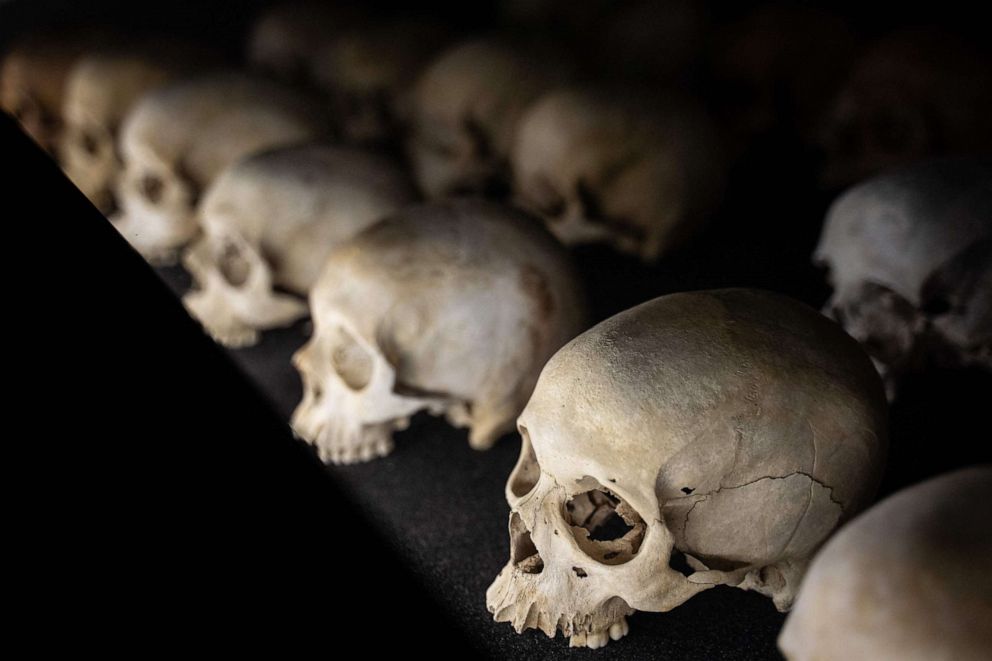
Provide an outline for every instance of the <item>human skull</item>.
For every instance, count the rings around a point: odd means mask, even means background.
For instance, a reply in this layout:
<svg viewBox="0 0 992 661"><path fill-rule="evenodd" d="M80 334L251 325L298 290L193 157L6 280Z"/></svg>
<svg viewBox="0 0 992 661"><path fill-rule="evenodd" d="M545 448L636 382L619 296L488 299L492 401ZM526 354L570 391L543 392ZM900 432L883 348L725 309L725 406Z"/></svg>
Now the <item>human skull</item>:
<svg viewBox="0 0 992 661"><path fill-rule="evenodd" d="M423 65L445 45L449 37L447 31L439 25L422 22L398 22L358 29L343 34L328 44L315 56L313 77L316 85L329 94L344 138L353 144L374 144L385 143L398 137L409 113L410 95L412 84Z"/></svg>
<svg viewBox="0 0 992 661"><path fill-rule="evenodd" d="M477 40L460 44L444 52L421 74L413 93L408 149L418 183L428 196L437 197L466 192L497 192L505 185L507 161L516 124L527 105L542 92L567 79L567 67L556 55L491 40Z"/></svg>
<svg viewBox="0 0 992 661"><path fill-rule="evenodd" d="M545 360L583 328L584 302L565 251L530 216L490 201L460 199L409 207L372 227L332 252L309 298L315 335L293 358L304 382L304 397L291 418L296 433L316 445L322 460L338 463L362 461L387 454L392 448L391 431L404 427L413 413L423 410L446 415L453 424L470 428L469 442L475 449L486 449L509 430L526 402Z"/></svg>
<svg viewBox="0 0 992 661"><path fill-rule="evenodd" d="M15 42L0 61L0 108L16 118L24 130L46 151L55 153L62 126L63 93L66 79L75 60L85 50L86 40L85 35L62 33L28 35Z"/></svg>
<svg viewBox="0 0 992 661"><path fill-rule="evenodd" d="M217 341L233 347L256 343L260 330L286 325L307 314L307 305L294 296L274 291L274 285L305 298L331 250L381 218L416 199L414 185L400 167L388 159L365 151L320 145L279 148L251 156L226 169L208 189L198 211L204 236L184 254L184 263L198 286L182 299L187 308Z"/></svg>
<svg viewBox="0 0 992 661"><path fill-rule="evenodd" d="M898 31L881 40L863 56L838 94L826 119L822 140L827 160L823 178L824 183L831 186L850 185L886 169L930 157L992 151L992 59L958 37L928 29Z"/></svg>
<svg viewBox="0 0 992 661"><path fill-rule="evenodd" d="M511 155L516 201L544 218L550 230L566 244L604 242L650 261L695 232L720 198L724 171L715 131L701 110L689 102L670 98L663 101L620 90L585 88L560 88L544 94L526 111L519 123Z"/></svg>
<svg viewBox="0 0 992 661"><path fill-rule="evenodd" d="M267 149L306 141L322 136L326 130L320 114L307 99L274 83L250 78L241 74L229 73L187 79L153 90L138 101L125 119L120 138L123 171L117 183L116 195L122 211L111 219L119 230L143 256L156 263L174 260L177 250L194 238L198 228L194 212L198 197L220 172L244 156Z"/></svg>
<svg viewBox="0 0 992 661"><path fill-rule="evenodd" d="M789 609L810 556L836 526L868 503L879 481L886 447L886 408L880 381L862 351L840 328L812 310L781 296L753 290L730 289L668 295L615 315L574 339L548 362L517 424L523 439L520 457L505 487L510 508L510 560L487 592L487 605L497 621L511 622L518 632L534 627L553 637L558 629L576 646L600 647L628 632L625 617L637 610L667 612L714 585L736 586L771 596L779 610ZM691 569L676 570L680 553Z"/></svg>
<svg viewBox="0 0 992 661"><path fill-rule="evenodd" d="M344 31L360 23L360 15L351 8L342 5L310 1L306 2L283 2L269 7L255 19L250 29L247 46L247 58L250 65L256 70L294 84L309 83L315 58L321 49L336 38Z"/></svg>
<svg viewBox="0 0 992 661"><path fill-rule="evenodd" d="M857 41L851 27L840 17L815 7L774 4L758 8L718 31L712 42L708 68L720 121L737 153L746 150L755 138L781 128L794 132L803 142L813 143L825 109L843 82L857 53ZM792 123L783 127L783 121Z"/></svg>
<svg viewBox="0 0 992 661"><path fill-rule="evenodd" d="M65 126L59 141L59 160L66 174L91 202L106 213L113 209L112 187L120 168L117 147L118 130L127 112L143 94L192 69L192 62L164 55L161 49L138 49L92 51L81 56L71 70L66 81L62 113Z"/></svg>
<svg viewBox="0 0 992 661"><path fill-rule="evenodd" d="M842 528L814 558L795 606L779 638L779 646L789 661L837 661L855 659L987 661L992 646L992 468L987 464L945 474L896 493Z"/></svg>
<svg viewBox="0 0 992 661"><path fill-rule="evenodd" d="M863 344L887 382L891 396L901 374L934 363L950 367L976 365L992 369L992 159L955 159L932 161L887 173L851 188L832 203L813 260L827 269L834 292L823 310Z"/></svg>

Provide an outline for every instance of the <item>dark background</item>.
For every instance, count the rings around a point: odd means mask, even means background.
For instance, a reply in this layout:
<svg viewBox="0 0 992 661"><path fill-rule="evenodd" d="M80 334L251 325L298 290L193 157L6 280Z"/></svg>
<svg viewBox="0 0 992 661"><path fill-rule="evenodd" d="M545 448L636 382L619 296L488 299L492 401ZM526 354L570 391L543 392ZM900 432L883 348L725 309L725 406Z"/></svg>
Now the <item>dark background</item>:
<svg viewBox="0 0 992 661"><path fill-rule="evenodd" d="M764 597L734 589L714 588L668 614L636 614L628 637L599 651L575 650L532 631L518 637L507 624L494 624L484 604L484 590L508 558L504 486L520 442L511 434L487 454L469 450L464 432L423 416L398 437L395 454L367 465L324 469L308 447L290 438L285 422L301 391L287 356L306 339L306 325L266 334L259 347L227 353L205 338L172 294L186 286L181 271L163 270L167 287L9 119L0 114L0 147L7 202L9 288L14 292L8 385L16 394L8 412L14 519L25 527L13 545L26 551L14 574L24 589L19 611L41 625L33 638L41 646L88 646L196 651L316 646L320 653L398 648L414 655L469 653L502 658L556 658L572 654L604 658L727 659L775 658L774 641L783 618ZM704 235L683 251L650 268L598 248L575 252L599 319L667 291L750 285L784 292L819 308L830 292L809 260L831 192L816 186L817 154L774 131L736 161L723 207ZM892 447L882 495L944 470L990 459L986 412L992 401L992 378L976 372L931 371L908 379L892 409ZM52 2L0 1L0 46L30 27L96 21L204 36L234 56L240 53L245 26L262 2ZM820 3L850 18L865 38L901 25L940 24L963 35L982 37L987 25L956 4ZM493 25L495 12L486 4L417 3L469 30ZM746 13L745 3L710 2L715 24Z"/></svg>

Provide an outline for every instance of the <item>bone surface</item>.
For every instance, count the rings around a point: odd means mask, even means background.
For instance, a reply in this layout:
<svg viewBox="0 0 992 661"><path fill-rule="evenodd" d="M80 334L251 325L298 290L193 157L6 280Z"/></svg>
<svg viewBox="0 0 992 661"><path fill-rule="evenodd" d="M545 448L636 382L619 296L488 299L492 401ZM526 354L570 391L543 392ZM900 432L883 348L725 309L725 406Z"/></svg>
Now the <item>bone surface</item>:
<svg viewBox="0 0 992 661"><path fill-rule="evenodd" d="M202 63L195 61L191 51L176 44L159 43L154 46L107 49L84 53L71 69L66 82L62 111L65 126L59 141L59 159L66 174L94 205L106 213L113 209L112 187L119 173L120 163L117 154L118 131L129 109L145 93L169 81L189 73Z"/></svg>
<svg viewBox="0 0 992 661"><path fill-rule="evenodd" d="M876 659L981 661L989 658L992 640L992 468L989 464L945 474L899 492L875 506L840 530L815 557L794 608L779 638L779 646L789 661L838 661L852 659Z"/></svg>
<svg viewBox="0 0 992 661"><path fill-rule="evenodd" d="M686 98L656 97L637 90L585 87L555 89L541 96L524 114L517 129L512 157L516 201L544 218L550 230L566 244L603 242L647 260L653 260L696 232L721 198L723 175L722 157L715 131L702 110Z"/></svg>
<svg viewBox="0 0 992 661"><path fill-rule="evenodd" d="M635 611L668 611L716 584L755 590L772 598L779 611L789 609L810 557L833 529L866 505L877 487L886 449L886 407L881 382L860 347L835 324L800 303L768 292L736 289L675 294L655 299L608 319L571 341L548 362L517 425L523 438L520 457L505 487L510 509L510 560L487 592L487 605L497 621L511 623L518 632L534 627L553 637L558 630L575 646L600 647L627 634L626 617ZM681 553L690 569L682 573L669 563Z"/></svg>
<svg viewBox="0 0 992 661"><path fill-rule="evenodd" d="M291 418L295 432L315 445L324 462L349 463L386 455L392 448L392 431L406 427L410 416L422 410L445 415L455 426L468 427L472 447L485 450L511 429L531 392L542 365L556 350L584 328L584 301L566 253L533 217L495 203L471 198L408 207L370 228L332 252L309 298L315 334L293 358L304 382L304 397Z"/></svg>
<svg viewBox="0 0 992 661"><path fill-rule="evenodd" d="M528 104L544 91L567 81L571 73L563 58L550 49L516 45L495 40L476 40L457 45L445 51L426 68L419 78L413 93L410 134L407 147L418 183L427 196L437 197L466 192L489 192L506 184L509 154L517 122Z"/></svg>
<svg viewBox="0 0 992 661"><path fill-rule="evenodd" d="M895 394L901 375L934 364L946 367L979 366L992 370L992 159L952 159L924 163L879 176L846 191L830 207L813 260L826 267L834 291L824 310L865 346L885 378L891 395Z"/></svg>
<svg viewBox="0 0 992 661"><path fill-rule="evenodd" d="M198 231L195 209L199 197L210 183L227 167L245 156L264 150L319 138L327 133L327 124L322 113L309 99L278 84L249 77L239 73L220 73L179 81L154 90L141 98L128 114L121 131L120 142L124 169L117 183L116 196L122 210L111 218L117 228L143 256L156 263L174 261L178 250L193 239Z"/></svg>
<svg viewBox="0 0 992 661"><path fill-rule="evenodd" d="M184 255L184 264L193 277L197 288L184 297L184 304L214 338L230 347L257 343L260 330L284 326L307 314L307 305L295 296L273 290L274 285L305 298L331 250L383 217L416 200L415 186L399 165L388 158L361 150L319 145L280 148L251 156L226 169L208 190L198 210L204 236Z"/></svg>

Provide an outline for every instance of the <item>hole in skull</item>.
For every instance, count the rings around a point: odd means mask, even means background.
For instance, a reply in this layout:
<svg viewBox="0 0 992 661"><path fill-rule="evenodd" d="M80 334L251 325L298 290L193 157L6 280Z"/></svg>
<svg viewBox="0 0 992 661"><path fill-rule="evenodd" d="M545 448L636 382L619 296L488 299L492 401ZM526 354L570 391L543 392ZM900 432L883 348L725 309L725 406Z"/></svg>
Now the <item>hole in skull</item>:
<svg viewBox="0 0 992 661"><path fill-rule="evenodd" d="M510 477L508 485L510 492L518 498L525 496L536 486L540 476L540 466L537 461L529 435L528 430L521 425L519 429L522 438L521 453L517 463Z"/></svg>
<svg viewBox="0 0 992 661"><path fill-rule="evenodd" d="M224 245L218 261L218 269L228 284L234 287L240 287L247 282L250 272L250 265L241 252L237 245L229 243Z"/></svg>
<svg viewBox="0 0 992 661"><path fill-rule="evenodd" d="M575 574L577 576L581 578L584 578L588 576L587 572L583 569L580 567L573 567L572 570Z"/></svg>
<svg viewBox="0 0 992 661"><path fill-rule="evenodd" d="M373 359L366 350L347 330L339 326L333 332L331 342L331 362L337 374L348 387L354 390L360 390L366 387L371 380L373 365Z"/></svg>
<svg viewBox="0 0 992 661"><path fill-rule="evenodd" d="M525 573L532 574L539 574L543 571L544 565L543 560L540 556L536 547L533 543L530 534L518 513L514 512L511 516L509 525L511 540L511 560L516 568Z"/></svg>
<svg viewBox="0 0 992 661"><path fill-rule="evenodd" d="M693 493L695 489L690 487L683 487L681 490L684 494L689 495Z"/></svg>
<svg viewBox="0 0 992 661"><path fill-rule="evenodd" d="M92 156L96 155L99 150L99 142L95 136L89 131L84 130L80 135L80 146L84 152Z"/></svg>
<svg viewBox="0 0 992 661"><path fill-rule="evenodd" d="M669 567L677 571L683 575L688 576L695 572L695 571L689 564L685 554L676 548L673 548L669 560Z"/></svg>
<svg viewBox="0 0 992 661"><path fill-rule="evenodd" d="M595 560L604 564L617 565L630 561L639 550L646 528L643 519L626 502L604 488L600 487L574 496L565 505L564 517L569 524L574 537L581 550Z"/></svg>
<svg viewBox="0 0 992 661"><path fill-rule="evenodd" d="M143 196L151 203L155 204L160 203L164 189L164 185L161 179L155 175L147 174L140 179L139 188Z"/></svg>

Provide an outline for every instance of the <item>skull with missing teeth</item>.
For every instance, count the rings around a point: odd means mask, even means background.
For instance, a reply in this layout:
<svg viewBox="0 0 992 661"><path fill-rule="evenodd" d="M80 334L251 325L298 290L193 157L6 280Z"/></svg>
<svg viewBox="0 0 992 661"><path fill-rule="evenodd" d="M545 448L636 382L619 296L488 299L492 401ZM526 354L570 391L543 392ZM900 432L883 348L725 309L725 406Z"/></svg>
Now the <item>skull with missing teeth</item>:
<svg viewBox="0 0 992 661"><path fill-rule="evenodd" d="M834 291L824 310L864 345L886 380L892 395L901 374L935 363L949 367L974 365L992 369L992 162L988 160L953 159L921 164L876 177L845 192L830 208L813 260L827 267Z"/></svg>
<svg viewBox="0 0 992 661"><path fill-rule="evenodd" d="M231 73L184 80L155 90L142 98L125 119L120 141L124 168L116 190L121 210L111 221L141 254L152 261L167 262L173 260L177 250L194 238L198 230L195 209L200 194L228 166L247 155L267 149L314 139L324 134L325 124L320 114L308 100L278 85Z"/></svg>
<svg viewBox="0 0 992 661"><path fill-rule="evenodd" d="M570 342L548 362L518 423L523 440L521 454L505 488L510 508L510 560L487 592L487 604L497 621L511 622L518 632L534 627L553 637L558 629L576 646L600 647L627 633L626 617L636 610L669 611L702 591L720 584L754 590L771 597L780 611L790 607L810 556L838 523L866 505L878 484L885 450L885 402L879 378L858 345L837 326L811 309L780 296L752 290L720 290L664 296L613 316ZM670 563L679 552L691 569L683 573Z"/></svg>
<svg viewBox="0 0 992 661"><path fill-rule="evenodd" d="M568 69L556 54L494 41L481 40L463 43L444 52L421 74L413 93L411 113L411 134L407 146L418 183L427 196L437 197L466 192L498 192L506 183L507 161L516 124L527 105L546 89L566 81Z"/></svg>
<svg viewBox="0 0 992 661"><path fill-rule="evenodd" d="M385 455L392 449L392 430L404 428L413 413L423 410L445 415L454 425L470 427L469 443L478 450L487 448L511 429L548 357L583 328L584 311L582 297L566 254L533 217L488 201L465 199L407 208L372 227L331 253L310 298L315 335L293 358L304 382L304 398L292 416L295 432L315 445L324 461L348 463Z"/></svg>
<svg viewBox="0 0 992 661"><path fill-rule="evenodd" d="M702 111L683 101L652 99L634 92L588 88L555 90L542 96L524 115L517 130L512 158L516 196L521 204L544 217L550 230L566 244L604 242L650 261L694 232L719 200L722 187L722 163L715 132Z"/></svg>
<svg viewBox="0 0 992 661"><path fill-rule="evenodd" d="M414 185L401 168L390 160L364 151L318 145L282 148L248 157L225 171L209 189L199 209L204 236L184 255L184 263L199 287L184 297L184 304L216 340L233 347L256 343L259 330L286 325L307 314L306 304L294 296L273 291L274 285L306 297L331 249L349 239L378 220L416 199Z"/></svg>
<svg viewBox="0 0 992 661"><path fill-rule="evenodd" d="M66 174L93 204L105 212L112 210L112 188L120 166L117 154L117 136L120 125L129 109L143 94L192 68L192 63L178 52L159 49L128 49L106 50L87 54L79 59L69 74L64 95L63 116L65 127L59 142L59 157Z"/></svg>

